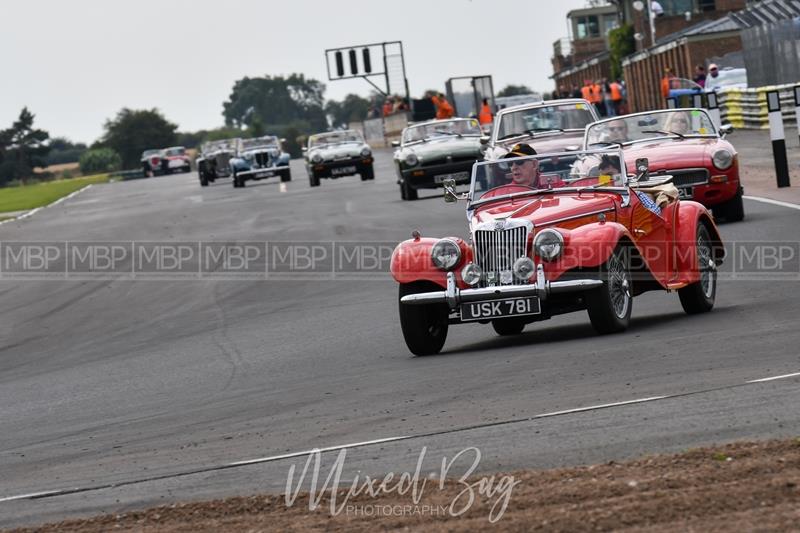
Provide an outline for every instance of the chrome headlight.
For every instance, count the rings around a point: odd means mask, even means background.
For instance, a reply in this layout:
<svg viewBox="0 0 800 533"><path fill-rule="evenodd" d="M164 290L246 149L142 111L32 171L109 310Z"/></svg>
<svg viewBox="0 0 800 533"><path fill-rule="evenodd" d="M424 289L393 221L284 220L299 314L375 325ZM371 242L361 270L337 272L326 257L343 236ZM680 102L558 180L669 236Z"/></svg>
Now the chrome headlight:
<svg viewBox="0 0 800 533"><path fill-rule="evenodd" d="M481 268L477 265L473 263L469 263L462 269L461 276L463 281L468 285L473 286L477 285L480 281L483 273Z"/></svg>
<svg viewBox="0 0 800 533"><path fill-rule="evenodd" d="M551 229L544 229L537 234L534 240L534 250L537 256L546 261L553 261L563 252L564 246L564 241L563 237L558 231Z"/></svg>
<svg viewBox="0 0 800 533"><path fill-rule="evenodd" d="M431 252L432 263L438 268L448 271L452 270L459 262L461 258L461 250L457 243L450 239L441 239L433 245Z"/></svg>
<svg viewBox="0 0 800 533"><path fill-rule="evenodd" d="M405 161L406 165L410 166L414 166L418 164L419 160L417 156L412 152L411 152L405 157Z"/></svg>
<svg viewBox="0 0 800 533"><path fill-rule="evenodd" d="M315 153L312 157L311 160L313 163L318 164L322 162L323 161L323 157L319 153Z"/></svg>
<svg viewBox="0 0 800 533"><path fill-rule="evenodd" d="M533 261L528 257L521 257L516 260L513 266L513 271L515 276L522 281L528 281L535 273L535 266Z"/></svg>
<svg viewBox="0 0 800 533"><path fill-rule="evenodd" d="M371 155L371 151L369 147L364 147L361 151L361 156L363 157L367 157Z"/></svg>
<svg viewBox="0 0 800 533"><path fill-rule="evenodd" d="M715 167L720 170L726 170L732 166L734 159L733 154L729 151L725 149L720 149L715 152L712 157L712 161Z"/></svg>

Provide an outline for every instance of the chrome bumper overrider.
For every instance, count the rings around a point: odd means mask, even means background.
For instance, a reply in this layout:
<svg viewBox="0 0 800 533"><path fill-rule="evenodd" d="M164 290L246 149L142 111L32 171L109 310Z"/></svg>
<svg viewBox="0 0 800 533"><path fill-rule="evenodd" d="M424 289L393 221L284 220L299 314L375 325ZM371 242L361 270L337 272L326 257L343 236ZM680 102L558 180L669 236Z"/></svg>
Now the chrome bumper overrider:
<svg viewBox="0 0 800 533"><path fill-rule="evenodd" d="M436 303L447 303L450 309L454 310L462 303L503 299L518 297L537 296L542 300L546 300L549 294L589 290L602 286L603 281L595 279L587 279L551 282L546 280L542 265L537 265L536 282L526 285L513 285L466 289L457 288L455 272L447 272L447 290L406 295L401 298L401 303L412 305L422 305Z"/></svg>

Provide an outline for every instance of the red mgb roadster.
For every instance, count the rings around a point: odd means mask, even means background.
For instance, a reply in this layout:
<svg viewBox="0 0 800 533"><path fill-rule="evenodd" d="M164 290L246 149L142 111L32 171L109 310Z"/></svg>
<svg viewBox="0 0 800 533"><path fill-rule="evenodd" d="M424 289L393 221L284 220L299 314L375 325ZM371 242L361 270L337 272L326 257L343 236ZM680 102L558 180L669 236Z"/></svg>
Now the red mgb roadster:
<svg viewBox="0 0 800 533"><path fill-rule="evenodd" d="M715 216L732 222L744 219L743 190L740 182L738 158L735 148L723 137L733 129L729 124L716 129L707 111L702 109L693 108L654 111L616 117L596 122L587 126L584 141L584 148L589 149L612 145L622 146L630 166L637 158L648 157L651 174L670 174L683 199L692 199L712 209Z"/></svg>
<svg viewBox="0 0 800 533"><path fill-rule="evenodd" d="M469 193L457 194L455 182L445 182L445 201L466 201L469 237L428 238L414 232L413 238L398 244L391 259L391 273L399 285L399 315L405 342L412 353L420 355L436 354L443 348L450 324L490 323L499 335L520 334L526 324L573 311L587 310L591 323L600 334L626 330L630 320L633 297L649 290L677 291L684 310L690 314L708 311L714 306L718 266L723 261L724 247L712 217L701 203L681 200L670 176L649 175L647 159L636 160L636 173L628 176L622 149L595 150L508 158L474 164Z"/></svg>

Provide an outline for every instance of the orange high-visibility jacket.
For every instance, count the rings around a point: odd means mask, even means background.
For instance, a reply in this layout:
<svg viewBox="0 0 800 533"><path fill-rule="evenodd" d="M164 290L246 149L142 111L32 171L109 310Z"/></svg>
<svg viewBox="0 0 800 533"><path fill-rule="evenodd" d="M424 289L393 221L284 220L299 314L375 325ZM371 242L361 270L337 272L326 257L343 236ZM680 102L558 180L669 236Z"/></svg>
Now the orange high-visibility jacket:
<svg viewBox="0 0 800 533"><path fill-rule="evenodd" d="M493 119L489 104L484 104L486 105L482 105L480 112L478 116L479 122L481 124L487 124L491 123Z"/></svg>
<svg viewBox="0 0 800 533"><path fill-rule="evenodd" d="M592 102L592 89L590 86L586 85L581 88L581 92L583 99L588 100L586 101Z"/></svg>
<svg viewBox="0 0 800 533"><path fill-rule="evenodd" d="M602 102L602 87L598 84L594 84L592 87L592 100L589 100L593 103L598 104Z"/></svg>
<svg viewBox="0 0 800 533"><path fill-rule="evenodd" d="M622 89L620 83L614 82L610 84L611 93L611 97L612 101L617 102L622 100Z"/></svg>

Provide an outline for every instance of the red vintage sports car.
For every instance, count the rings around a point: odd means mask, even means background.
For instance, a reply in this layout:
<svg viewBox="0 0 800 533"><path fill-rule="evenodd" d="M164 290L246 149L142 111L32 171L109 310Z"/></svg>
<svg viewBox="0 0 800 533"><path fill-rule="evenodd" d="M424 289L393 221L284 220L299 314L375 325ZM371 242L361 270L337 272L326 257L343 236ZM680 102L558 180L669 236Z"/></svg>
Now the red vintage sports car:
<svg viewBox="0 0 800 533"><path fill-rule="evenodd" d="M637 158L648 157L651 174L670 174L683 199L692 199L712 209L715 216L730 222L743 220L744 214L737 151L723 137L733 129L729 124L717 129L707 111L702 109L693 108L655 111L617 117L595 122L587 127L584 142L584 150L612 145L621 145L630 166Z"/></svg>
<svg viewBox="0 0 800 533"><path fill-rule="evenodd" d="M573 311L587 310L592 324L600 334L624 331L629 324L633 297L649 290L678 291L682 307L689 314L708 311L714 306L718 265L723 261L724 249L712 216L701 203L680 200L670 177L649 175L646 160L637 161L637 175L628 175L621 148L598 151L580 151L483 162L474 165L469 193L457 195L454 183L445 183L445 201L466 200L469 225L469 239L422 237L418 232L395 248L391 261L391 273L399 285L399 314L405 342L412 353L420 355L436 354L443 348L450 324L491 323L499 335L519 334L526 324ZM485 180L490 187L485 191L475 185Z"/></svg>

